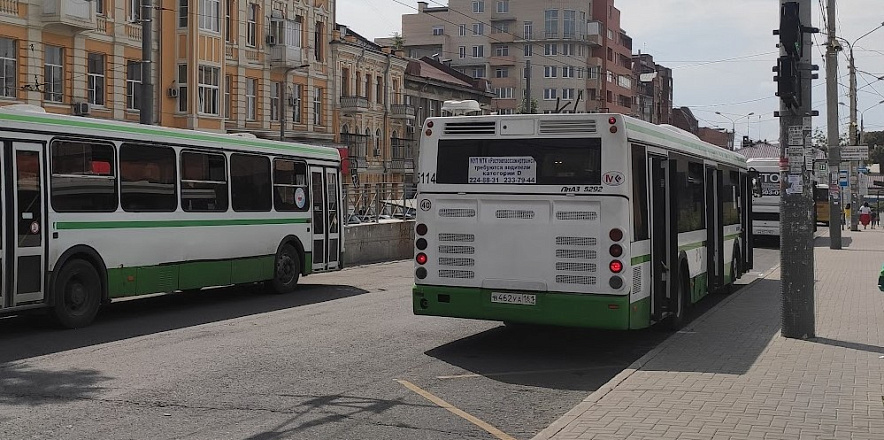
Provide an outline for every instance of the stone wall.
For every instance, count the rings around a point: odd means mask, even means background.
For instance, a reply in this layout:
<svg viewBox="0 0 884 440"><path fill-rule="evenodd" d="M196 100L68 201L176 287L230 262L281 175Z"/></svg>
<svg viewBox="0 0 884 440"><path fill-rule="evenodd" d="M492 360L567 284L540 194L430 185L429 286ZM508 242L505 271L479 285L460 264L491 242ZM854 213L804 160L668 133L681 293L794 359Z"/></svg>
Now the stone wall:
<svg viewBox="0 0 884 440"><path fill-rule="evenodd" d="M344 244L345 248L344 261L345 267L362 264L408 259L413 258L414 234L414 220L409 221L391 221L379 223L370 223L350 225L344 228Z"/></svg>

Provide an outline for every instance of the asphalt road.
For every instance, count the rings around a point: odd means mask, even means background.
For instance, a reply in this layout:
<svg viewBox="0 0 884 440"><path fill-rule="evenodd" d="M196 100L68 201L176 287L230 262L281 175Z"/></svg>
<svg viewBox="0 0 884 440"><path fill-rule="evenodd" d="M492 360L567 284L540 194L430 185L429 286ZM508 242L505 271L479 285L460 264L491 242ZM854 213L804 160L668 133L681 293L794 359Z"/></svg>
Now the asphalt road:
<svg viewBox="0 0 884 440"><path fill-rule="evenodd" d="M662 331L613 332L549 328L511 329L498 323L415 316L410 312L411 261L358 267L306 277L297 293L280 296L266 294L257 288L218 289L214 291L163 296L116 303L104 308L93 326L77 330L58 330L34 317L0 318L0 438L9 439L457 439L530 438L669 335ZM756 271L764 271L779 262L776 249L756 249ZM694 314L702 314L724 297L715 294L702 302Z"/></svg>

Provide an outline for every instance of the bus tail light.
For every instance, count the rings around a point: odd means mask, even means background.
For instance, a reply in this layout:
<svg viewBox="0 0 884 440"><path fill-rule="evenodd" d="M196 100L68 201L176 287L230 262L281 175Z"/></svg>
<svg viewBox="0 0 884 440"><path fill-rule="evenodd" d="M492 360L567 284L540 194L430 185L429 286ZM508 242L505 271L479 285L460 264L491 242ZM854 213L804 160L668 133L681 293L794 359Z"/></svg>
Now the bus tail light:
<svg viewBox="0 0 884 440"><path fill-rule="evenodd" d="M619 290L623 285L623 279L619 276L612 276L609 280L609 285L612 289Z"/></svg>
<svg viewBox="0 0 884 440"><path fill-rule="evenodd" d="M623 265L621 261L617 260L614 260L610 262L609 267L610 271L616 274L622 272L623 268Z"/></svg>
<svg viewBox="0 0 884 440"><path fill-rule="evenodd" d="M416 226L416 232L419 236L423 236L427 234L428 230L428 228L426 224L421 223Z"/></svg>
<svg viewBox="0 0 884 440"><path fill-rule="evenodd" d="M624 235L622 230L615 228L616 229L612 229L609 233L609 237L612 241L617 242L621 241L622 240Z"/></svg>
<svg viewBox="0 0 884 440"><path fill-rule="evenodd" d="M618 244L614 244L609 247L609 252L612 257L618 258L622 255L623 251L623 247Z"/></svg>
<svg viewBox="0 0 884 440"><path fill-rule="evenodd" d="M424 238L420 238L416 241L416 245L417 249L422 251L427 249L428 245L428 241Z"/></svg>
<svg viewBox="0 0 884 440"><path fill-rule="evenodd" d="M428 258L426 254L421 252L417 254L415 258L416 262L420 265L424 265L428 262Z"/></svg>
<svg viewBox="0 0 884 440"><path fill-rule="evenodd" d="M617 119L614 117L610 117L608 121L610 125L615 125L617 123Z"/></svg>

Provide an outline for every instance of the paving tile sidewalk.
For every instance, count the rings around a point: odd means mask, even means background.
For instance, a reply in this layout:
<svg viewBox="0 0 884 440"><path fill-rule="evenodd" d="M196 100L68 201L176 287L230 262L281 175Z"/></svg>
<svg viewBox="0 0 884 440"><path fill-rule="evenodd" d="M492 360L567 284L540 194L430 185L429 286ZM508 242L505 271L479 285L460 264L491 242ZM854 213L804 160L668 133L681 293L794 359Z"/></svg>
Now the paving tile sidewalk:
<svg viewBox="0 0 884 440"><path fill-rule="evenodd" d="M857 232L844 231L844 249L830 251L826 231L817 240L815 250L816 339L804 341L781 337L781 286L778 268L723 302L657 347L534 438L544 439L884 439L884 293L877 290L877 275L884 260L884 229Z"/></svg>

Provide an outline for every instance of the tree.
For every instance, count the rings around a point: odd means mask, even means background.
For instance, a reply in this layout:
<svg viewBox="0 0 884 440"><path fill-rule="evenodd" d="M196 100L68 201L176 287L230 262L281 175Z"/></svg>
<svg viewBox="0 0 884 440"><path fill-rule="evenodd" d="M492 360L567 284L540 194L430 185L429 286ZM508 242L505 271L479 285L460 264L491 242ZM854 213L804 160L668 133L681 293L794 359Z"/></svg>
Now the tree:
<svg viewBox="0 0 884 440"><path fill-rule="evenodd" d="M397 32L392 33L393 49L396 50L401 50L403 49L405 44L405 40L403 36Z"/></svg>
<svg viewBox="0 0 884 440"><path fill-rule="evenodd" d="M812 146L819 149L823 151L828 151L829 145L827 135L822 129L816 128L812 135ZM844 146L848 145L848 137L846 133L841 133L838 146Z"/></svg>
<svg viewBox="0 0 884 440"><path fill-rule="evenodd" d="M884 131L878 131L876 132L868 132L863 134L861 144L869 146L869 162L872 163L879 164L879 167L884 167Z"/></svg>
<svg viewBox="0 0 884 440"><path fill-rule="evenodd" d="M538 102L537 100L532 98L530 101L530 109L526 110L524 101L522 105L518 110L518 113L523 114L528 113L532 114L537 113L538 109Z"/></svg>

